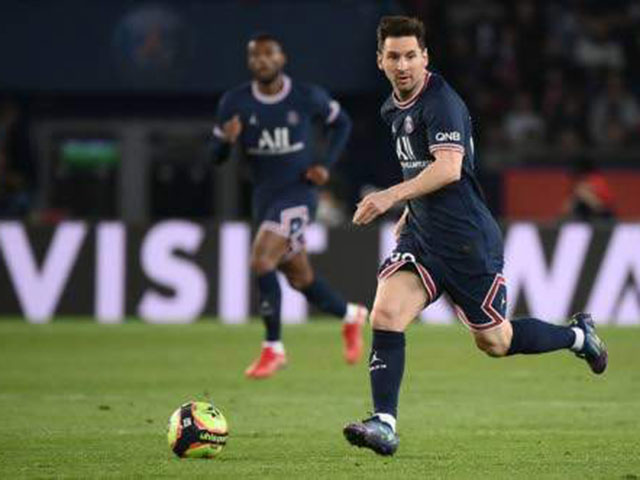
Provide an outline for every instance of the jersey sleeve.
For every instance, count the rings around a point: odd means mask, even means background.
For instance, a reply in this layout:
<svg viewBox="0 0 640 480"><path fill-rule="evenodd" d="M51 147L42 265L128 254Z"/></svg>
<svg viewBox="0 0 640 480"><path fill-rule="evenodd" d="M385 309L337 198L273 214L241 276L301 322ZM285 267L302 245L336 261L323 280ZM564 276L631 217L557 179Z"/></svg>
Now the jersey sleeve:
<svg viewBox="0 0 640 480"><path fill-rule="evenodd" d="M424 118L427 128L427 133L429 145L429 151L433 154L437 151L446 150L459 152L464 155L465 151L466 126L465 117L469 115L456 99L445 94L439 95L428 104L424 110Z"/></svg>
<svg viewBox="0 0 640 480"><path fill-rule="evenodd" d="M225 122L232 118L235 113L234 106L230 92L226 92L221 98L218 104L215 116L214 123L212 130L212 136L209 142L209 154L214 163L219 164L224 162L229 159L231 152L231 144L225 138L222 127Z"/></svg>
<svg viewBox="0 0 640 480"><path fill-rule="evenodd" d="M328 92L322 88L317 86L312 86L310 92L310 97L312 113L312 116L318 117L327 124L333 123L339 116L341 108L340 104L330 96Z"/></svg>
<svg viewBox="0 0 640 480"><path fill-rule="evenodd" d="M223 139L224 137L222 129L223 124L232 118L234 114L234 104L232 96L230 92L226 92L221 98L218 104L212 131L213 136L219 139Z"/></svg>

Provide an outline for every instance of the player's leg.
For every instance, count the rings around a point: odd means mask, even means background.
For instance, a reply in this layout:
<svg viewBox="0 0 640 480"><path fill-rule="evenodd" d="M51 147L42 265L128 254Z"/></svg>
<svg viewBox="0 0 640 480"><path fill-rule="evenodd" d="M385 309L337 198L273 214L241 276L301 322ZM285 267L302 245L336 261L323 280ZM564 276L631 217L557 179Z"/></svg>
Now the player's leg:
<svg viewBox="0 0 640 480"><path fill-rule="evenodd" d="M579 313L573 316L569 326L556 325L534 318L522 318L504 322L494 329L483 332L474 332L475 341L479 348L491 356L497 357L508 356L516 354L537 354L565 349L571 350L580 358L585 359L594 373L599 374L605 371L608 361L608 353L606 347L595 331L595 326L589 314Z"/></svg>
<svg viewBox="0 0 640 480"><path fill-rule="evenodd" d="M279 266L280 270L284 273L290 285L295 289L301 292L308 300L322 311L338 317L342 317L346 314L347 308L347 303L337 292L332 289L326 280L315 274L311 265L307 252L303 249L288 258Z"/></svg>
<svg viewBox="0 0 640 480"><path fill-rule="evenodd" d="M373 308L370 316L373 332L373 339L369 367L374 410L374 416L361 422L349 423L344 429L344 434L348 441L356 446L369 448L381 455L392 455L397 448L398 444L395 428L397 414L398 396L404 370L405 356L405 340L404 331L409 324L433 298L426 290L418 274L414 271L400 270L379 281Z"/></svg>
<svg viewBox="0 0 640 480"><path fill-rule="evenodd" d="M264 378L273 374L286 363L284 348L281 339L281 323L280 319L281 301L281 292L276 273L277 267L281 260L288 250L288 238L265 228L260 228L254 240L251 255L251 268L256 276L259 294L259 303L260 313L264 322L266 334L260 357L247 368L246 375L252 378Z"/></svg>
<svg viewBox="0 0 640 480"><path fill-rule="evenodd" d="M595 328L590 316L582 313L574 315L569 326L556 325L533 318L523 318L510 321L506 320L506 285L502 275L487 275L483 280L475 280L473 285L468 285L466 293L461 290L459 285L453 285L450 292L456 305L456 309L460 317L471 330L477 346L490 356L499 357L521 354L537 354L565 349L571 350L588 362L594 373L602 373L606 367L608 358L606 348L595 332Z"/></svg>
<svg viewBox="0 0 640 480"><path fill-rule="evenodd" d="M395 418L397 414L398 393L404 369L404 361L405 339L404 332L412 320L416 318L429 302L429 298L420 279L415 272L408 270L400 270L389 277L379 282L371 315L371 325L373 332L372 346L370 358L370 376L374 407L374 413L391 415Z"/></svg>
<svg viewBox="0 0 640 480"><path fill-rule="evenodd" d="M344 352L345 360L349 363L356 363L361 357L363 348L362 331L368 312L364 306L346 302L339 293L334 290L325 279L315 273L311 265L307 252L303 248L292 256L288 256L279 267L292 287L304 294L308 301L324 312L330 314L343 320L342 332L344 341Z"/></svg>

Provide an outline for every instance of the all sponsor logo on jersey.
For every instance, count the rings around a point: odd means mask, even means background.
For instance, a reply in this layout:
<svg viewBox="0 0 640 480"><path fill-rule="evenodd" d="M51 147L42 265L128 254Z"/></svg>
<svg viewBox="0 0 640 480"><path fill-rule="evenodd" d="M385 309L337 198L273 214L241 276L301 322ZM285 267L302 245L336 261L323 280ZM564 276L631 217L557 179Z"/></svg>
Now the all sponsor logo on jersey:
<svg viewBox="0 0 640 480"><path fill-rule="evenodd" d="M291 145L290 138L290 131L288 127L276 127L272 132L268 129L263 129L258 140L258 148L249 148L247 153L259 155L270 155L291 153L304 149L304 143L300 142Z"/></svg>
<svg viewBox="0 0 640 480"><path fill-rule="evenodd" d="M413 132L414 128L414 123L412 117L408 114L406 118L405 116L404 125L404 130L406 134L410 134Z"/></svg>
<svg viewBox="0 0 640 480"><path fill-rule="evenodd" d="M290 147L290 142L289 129L285 127L279 127L274 129L273 134L267 129L263 129L257 146L261 149L274 150L282 150Z"/></svg>
<svg viewBox="0 0 640 480"><path fill-rule="evenodd" d="M453 131L449 132L437 132L435 136L435 140L439 142L452 141L460 141L461 139L461 133L457 131Z"/></svg>
<svg viewBox="0 0 640 480"><path fill-rule="evenodd" d="M399 136L396 140L396 153L398 158L401 162L411 160L417 160L412 147L409 136L403 135L405 136Z"/></svg>

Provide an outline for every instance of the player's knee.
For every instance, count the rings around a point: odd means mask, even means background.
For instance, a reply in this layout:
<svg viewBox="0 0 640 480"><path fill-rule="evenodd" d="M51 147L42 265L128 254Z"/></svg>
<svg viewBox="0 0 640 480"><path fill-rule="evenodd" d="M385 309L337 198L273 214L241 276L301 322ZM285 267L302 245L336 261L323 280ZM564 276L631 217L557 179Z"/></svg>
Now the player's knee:
<svg viewBox="0 0 640 480"><path fill-rule="evenodd" d="M478 348L489 356L494 358L506 356L509 349L509 345L507 341L501 337L492 337L488 338L480 335L475 335L475 341Z"/></svg>
<svg viewBox="0 0 640 480"><path fill-rule="evenodd" d="M398 322L399 312L391 306L385 306L375 306L374 307L370 314L370 320L372 328L374 329L395 330L395 327Z"/></svg>
<svg viewBox="0 0 640 480"><path fill-rule="evenodd" d="M300 272L290 273L286 274L287 280L291 287L299 291L303 290L310 286L313 282L313 273L309 271Z"/></svg>
<svg viewBox="0 0 640 480"><path fill-rule="evenodd" d="M258 255L251 258L251 267L253 272L259 275L267 273L276 269L277 263L272 259L265 255Z"/></svg>

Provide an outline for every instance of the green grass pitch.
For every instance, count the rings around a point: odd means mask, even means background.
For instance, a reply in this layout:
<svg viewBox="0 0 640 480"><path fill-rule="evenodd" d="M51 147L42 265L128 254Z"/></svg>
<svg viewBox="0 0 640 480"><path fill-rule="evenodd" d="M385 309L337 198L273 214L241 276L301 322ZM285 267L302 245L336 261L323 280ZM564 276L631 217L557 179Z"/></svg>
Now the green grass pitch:
<svg viewBox="0 0 640 480"><path fill-rule="evenodd" d="M347 445L340 430L345 422L363 417L370 407L367 367L363 364L351 368L342 362L339 325L328 321L284 328L291 365L272 380L248 381L242 372L257 352L262 329L257 322L247 326L222 326L209 319L187 326L155 326L132 322L117 326L101 326L87 320L57 319L53 324L37 326L17 320L0 321L0 478L332 478L477 478L640 479L640 328L601 329L610 351L610 368L602 378L591 375L586 365L567 352L494 360L477 351L463 327L412 326L408 334L408 359L399 417L400 449L394 458L385 458ZM210 398L225 412L231 427L229 442L221 457L214 460L180 460L172 455L165 440L168 415L185 400Z"/></svg>

